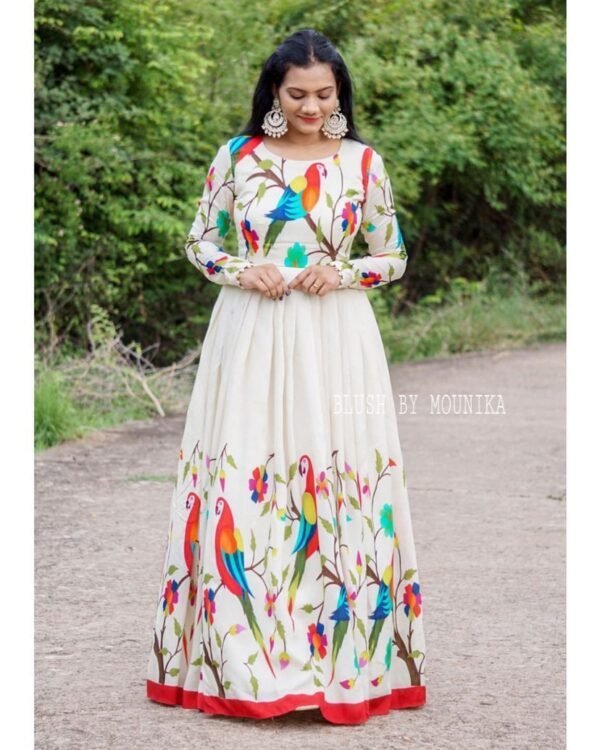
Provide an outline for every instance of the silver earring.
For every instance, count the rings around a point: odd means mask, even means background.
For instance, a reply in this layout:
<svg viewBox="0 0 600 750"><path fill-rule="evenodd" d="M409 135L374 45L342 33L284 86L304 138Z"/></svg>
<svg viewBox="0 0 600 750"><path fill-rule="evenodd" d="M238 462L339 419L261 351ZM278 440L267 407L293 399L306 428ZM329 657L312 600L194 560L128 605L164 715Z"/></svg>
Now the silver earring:
<svg viewBox="0 0 600 750"><path fill-rule="evenodd" d="M336 102L336 108L325 121L321 130L328 138L335 139L341 138L348 132L347 119L343 113L340 111L339 98Z"/></svg>
<svg viewBox="0 0 600 750"><path fill-rule="evenodd" d="M288 129L287 124L287 120L280 105L279 99L275 95L273 102L273 108L266 113L261 127L267 134L275 138L281 137Z"/></svg>

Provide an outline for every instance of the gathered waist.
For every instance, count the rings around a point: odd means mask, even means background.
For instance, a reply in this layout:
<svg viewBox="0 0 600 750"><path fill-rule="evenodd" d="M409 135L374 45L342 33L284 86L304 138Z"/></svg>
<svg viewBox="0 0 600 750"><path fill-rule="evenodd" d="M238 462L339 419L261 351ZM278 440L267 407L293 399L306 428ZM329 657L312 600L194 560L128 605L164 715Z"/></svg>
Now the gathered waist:
<svg viewBox="0 0 600 750"><path fill-rule="evenodd" d="M323 256L319 256L318 261L311 262L311 258L308 258L308 263L303 266L295 266L286 264L284 258L271 251L266 258L262 255L254 257L250 254L246 254L245 249L239 251L240 257L245 258L255 265L272 264L276 266L280 271L286 282L292 279L301 272L311 265L319 265L324 263Z"/></svg>

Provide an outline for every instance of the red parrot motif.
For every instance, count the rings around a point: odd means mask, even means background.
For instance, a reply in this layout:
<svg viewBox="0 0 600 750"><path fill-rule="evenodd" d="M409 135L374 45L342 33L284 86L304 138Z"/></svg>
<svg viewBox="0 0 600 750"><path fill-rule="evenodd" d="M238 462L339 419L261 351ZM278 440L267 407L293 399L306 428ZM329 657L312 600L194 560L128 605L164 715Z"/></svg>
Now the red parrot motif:
<svg viewBox="0 0 600 750"><path fill-rule="evenodd" d="M255 148L262 142L262 136L251 136L245 135L232 138L229 143L230 154L232 158L232 163L239 162L246 156L254 152Z"/></svg>
<svg viewBox="0 0 600 750"><path fill-rule="evenodd" d="M297 590L303 576L307 559L319 549L319 543L317 525L317 510L314 471L311 459L304 453L299 460L299 474L305 478L305 488L302 498L302 508L300 518L300 525L292 554L296 553L294 569L288 592L288 612L292 621L293 628L295 631L295 623L292 613Z"/></svg>
<svg viewBox="0 0 600 750"><path fill-rule="evenodd" d="M363 152L361 162L361 172L362 178L363 192L366 199L368 187L369 174L369 170L371 165L373 153L373 149L370 147L366 147Z"/></svg>
<svg viewBox="0 0 600 750"><path fill-rule="evenodd" d="M275 678L275 673L266 649L263 636L254 613L250 597L254 597L246 577L244 562L243 538L240 529L235 527L232 511L226 499L221 496L217 499L215 513L219 520L217 524L215 536L215 555L219 574L224 586L239 599L252 633L262 652L269 668Z"/></svg>
<svg viewBox="0 0 600 750"><path fill-rule="evenodd" d="M184 536L184 557L188 573L191 577L194 557L195 553L199 552L199 516L201 501L199 496L195 492L191 492L187 495L186 502L186 508L189 512L186 524Z"/></svg>

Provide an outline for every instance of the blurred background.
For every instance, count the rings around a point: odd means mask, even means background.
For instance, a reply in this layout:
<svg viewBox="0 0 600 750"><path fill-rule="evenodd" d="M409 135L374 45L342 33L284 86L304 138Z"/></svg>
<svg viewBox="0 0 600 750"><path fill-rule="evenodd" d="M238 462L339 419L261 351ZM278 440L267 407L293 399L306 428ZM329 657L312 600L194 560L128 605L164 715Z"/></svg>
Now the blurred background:
<svg viewBox="0 0 600 750"><path fill-rule="evenodd" d="M37 450L102 426L181 411L187 406L203 337L219 287L206 280L187 260L183 248L203 187L206 170L218 147L244 127L260 67L279 42L299 27L310 26L327 35L338 46L353 76L357 130L384 156L408 253L408 268L399 283L367 292L376 312L390 362L565 339L566 17L565 2L530 2L526 0L371 0L236 2L89 0L37 0L35 23L35 240L35 401ZM366 245L355 241L353 256L366 252ZM230 232L224 247L232 251L236 240Z"/></svg>

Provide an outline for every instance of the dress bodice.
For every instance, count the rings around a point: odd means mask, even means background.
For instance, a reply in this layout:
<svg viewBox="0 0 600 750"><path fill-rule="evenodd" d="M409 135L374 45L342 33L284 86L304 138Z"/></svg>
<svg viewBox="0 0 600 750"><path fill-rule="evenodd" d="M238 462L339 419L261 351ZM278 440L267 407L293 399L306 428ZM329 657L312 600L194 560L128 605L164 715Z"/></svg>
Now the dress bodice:
<svg viewBox="0 0 600 750"><path fill-rule="evenodd" d="M331 263L341 271L342 287L369 288L398 279L405 270L407 254L394 206L391 183L381 157L374 149L356 140L343 138L336 153L330 156L306 160L290 159L272 152L266 145L262 136L237 136L220 147L208 171L197 214L186 244L188 259L214 282L240 284L236 276L247 266L269 262L286 268L302 268L309 264ZM369 255L363 258L351 259L351 247L360 228L367 243ZM222 243L234 223L237 236L237 255L230 255L223 250Z"/></svg>

